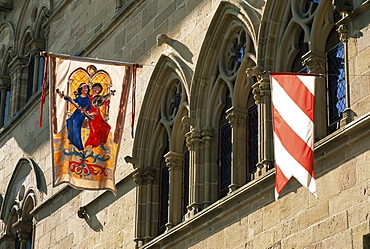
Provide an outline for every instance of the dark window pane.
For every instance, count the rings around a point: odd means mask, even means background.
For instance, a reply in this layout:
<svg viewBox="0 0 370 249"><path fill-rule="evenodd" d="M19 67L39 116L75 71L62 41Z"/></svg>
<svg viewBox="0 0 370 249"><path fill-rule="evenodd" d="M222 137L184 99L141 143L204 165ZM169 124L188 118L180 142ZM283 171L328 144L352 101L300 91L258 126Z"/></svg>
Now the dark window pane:
<svg viewBox="0 0 370 249"><path fill-rule="evenodd" d="M182 185L183 189L182 198L183 205L182 206L182 213L184 216L187 212L187 207L189 203L189 151L186 151L184 154L183 168L183 172L182 177L183 175L183 181Z"/></svg>
<svg viewBox="0 0 370 249"><path fill-rule="evenodd" d="M329 127L335 125L342 117L342 113L346 107L346 102L345 79L344 56L344 47L342 43L340 43L330 51L327 53L328 67L328 113Z"/></svg>
<svg viewBox="0 0 370 249"><path fill-rule="evenodd" d="M160 172L160 193L159 214L159 233L163 233L165 230L165 225L168 221L168 211L169 191L169 172L168 168L165 163L164 160L162 160Z"/></svg>
<svg viewBox="0 0 370 249"><path fill-rule="evenodd" d="M252 105L248 110L248 122L247 126L248 132L248 144L247 149L248 147L248 154L247 152L248 157L247 178L248 180L252 180L251 174L252 175L255 171L256 173L256 165L258 162L258 106L256 105Z"/></svg>
<svg viewBox="0 0 370 249"><path fill-rule="evenodd" d="M228 187L231 183L231 166L232 144L231 139L232 131L231 126L228 122L221 127L220 142L220 157L219 161L220 175L220 180L219 184L220 192L220 197L222 197L226 195L228 191Z"/></svg>
<svg viewBox="0 0 370 249"><path fill-rule="evenodd" d="M27 101L29 100L33 93L33 84L34 70L34 66L35 60L33 55L31 55L28 67L28 72L27 89Z"/></svg>
<svg viewBox="0 0 370 249"><path fill-rule="evenodd" d="M38 75L37 90L38 90L42 87L43 79L44 70L45 64L45 57L41 56L40 57Z"/></svg>

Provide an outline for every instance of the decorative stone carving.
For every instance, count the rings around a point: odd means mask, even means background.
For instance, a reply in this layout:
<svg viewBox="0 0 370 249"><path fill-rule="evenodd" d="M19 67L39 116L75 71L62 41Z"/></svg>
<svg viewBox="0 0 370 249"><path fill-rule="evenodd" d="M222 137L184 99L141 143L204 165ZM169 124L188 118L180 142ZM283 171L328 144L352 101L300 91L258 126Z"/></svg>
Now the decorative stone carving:
<svg viewBox="0 0 370 249"><path fill-rule="evenodd" d="M247 114L245 109L235 108L237 107L233 107L226 111L226 118L229 122L232 127L246 127Z"/></svg>
<svg viewBox="0 0 370 249"><path fill-rule="evenodd" d="M124 157L125 162L128 163L132 164L135 169L136 167L137 159L130 156L125 156L127 157Z"/></svg>
<svg viewBox="0 0 370 249"><path fill-rule="evenodd" d="M159 34L156 38L157 42L157 46L160 46L165 43L166 44L171 45L172 43L172 39L165 34Z"/></svg>
<svg viewBox="0 0 370 249"><path fill-rule="evenodd" d="M205 127L204 127L202 132L201 133L202 138L202 142L206 144L206 145L210 145L213 140L214 133L213 135L213 133L214 129L211 127L207 126Z"/></svg>
<svg viewBox="0 0 370 249"><path fill-rule="evenodd" d="M347 26L347 25L342 24L342 26L341 24L337 30L338 34L339 32L340 37L340 41L343 42L348 42L349 34L349 30Z"/></svg>
<svg viewBox="0 0 370 249"><path fill-rule="evenodd" d="M152 184L154 182L155 178L155 168L149 167L149 168L142 169L144 168L137 168L133 174L133 181L138 185Z"/></svg>
<svg viewBox="0 0 370 249"><path fill-rule="evenodd" d="M183 159L183 155L181 154L176 153L172 152L168 152L164 157L165 157L166 166L170 169L168 170L180 170L182 169Z"/></svg>
<svg viewBox="0 0 370 249"><path fill-rule="evenodd" d="M185 134L186 140L186 145L190 150L195 144L199 144L201 141L202 136L201 133L201 129L197 127L192 127L189 132Z"/></svg>
<svg viewBox="0 0 370 249"><path fill-rule="evenodd" d="M143 185L144 181L144 174L143 176L144 170L140 168L138 168L138 170L137 168L133 174L133 181L138 185Z"/></svg>
<svg viewBox="0 0 370 249"><path fill-rule="evenodd" d="M257 66L256 67L250 68L246 71L248 77L256 77L258 81L258 82L252 85L252 93L254 97L256 105L257 104L259 104L264 97L269 96L270 96L270 83L268 74L261 67Z"/></svg>
<svg viewBox="0 0 370 249"><path fill-rule="evenodd" d="M146 168L143 174L143 175L145 178L146 183L149 184L153 184L153 183L155 179L155 170L157 169L150 167L148 168Z"/></svg>
<svg viewBox="0 0 370 249"><path fill-rule="evenodd" d="M312 73L325 73L326 56L324 53L320 53L312 50L302 56L303 62L302 64Z"/></svg>
<svg viewBox="0 0 370 249"><path fill-rule="evenodd" d="M234 77L237 73L244 57L246 52L246 43L247 37L246 32L241 27L237 32L233 33L227 41L230 41L225 48L224 55L222 59L222 62L226 62L225 64L221 63L221 69L225 71L226 75L230 77Z"/></svg>

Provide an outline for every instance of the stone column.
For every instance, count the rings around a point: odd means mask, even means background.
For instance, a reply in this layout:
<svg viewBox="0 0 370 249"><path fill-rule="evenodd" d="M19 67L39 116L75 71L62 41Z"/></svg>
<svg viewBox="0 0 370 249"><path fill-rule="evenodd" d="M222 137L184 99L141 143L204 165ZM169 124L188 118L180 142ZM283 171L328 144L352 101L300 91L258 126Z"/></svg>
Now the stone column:
<svg viewBox="0 0 370 249"><path fill-rule="evenodd" d="M146 199L145 188L144 183L145 181L143 173L144 173L144 170L140 168L136 168L134 173L133 176L133 180L136 184L137 188L136 189L137 193L136 194L136 209L135 220L136 224L135 229L135 237L136 247L138 248L144 244L145 231L145 223L146 211L145 213ZM126 162L130 162L126 159L129 157L125 157Z"/></svg>
<svg viewBox="0 0 370 249"><path fill-rule="evenodd" d="M155 178L155 169L151 167L150 168L146 168L144 172L143 173L144 180L146 184L146 201L145 206L146 204L145 221L145 234L144 239L145 243L149 241L154 237L156 236L156 232L152 231L154 230L152 224L153 223L158 220L156 215L153 214L153 210L152 209L156 200L153 200L152 198L156 192L153 193L153 186Z"/></svg>
<svg viewBox="0 0 370 249"><path fill-rule="evenodd" d="M315 127L314 132L315 140L318 140L327 135L327 110L326 106L327 101L326 98L327 89L326 77L316 77L315 94ZM311 73L324 75L326 71L326 54L319 52L314 51L310 51L302 56L303 64L309 71Z"/></svg>
<svg viewBox="0 0 370 249"><path fill-rule="evenodd" d="M205 128L204 126L202 133L201 132L202 138L202 142L204 145L204 197L202 201L202 209L203 209L209 206L214 198L211 195L212 190L212 186L214 182L214 178L212 174L211 159L211 147L213 139L213 133L214 129L211 127L206 126Z"/></svg>
<svg viewBox="0 0 370 249"><path fill-rule="evenodd" d="M232 154L231 177L231 183L229 187L229 192L235 191L238 188L246 183L247 177L247 131L246 126L247 114L247 110L235 107L233 107L226 111L227 115L226 118L229 122L232 128L232 148L233 152Z"/></svg>
<svg viewBox="0 0 370 249"><path fill-rule="evenodd" d="M259 142L258 151L258 157L257 170L255 174L255 178L259 178L266 174L267 171L273 167L273 139L272 118L271 101L271 97L270 82L269 75L265 72L261 68L257 66L246 71L249 78L250 77L255 76L258 80L252 87L252 92L254 96L255 102L258 106L258 134Z"/></svg>
<svg viewBox="0 0 370 249"><path fill-rule="evenodd" d="M154 231L153 223L157 222L156 210L153 210L154 203L158 204L158 201L151 198L158 193L153 190L153 186L155 178L155 173L156 169L151 167L143 168L136 168L137 159L128 156L125 157L125 161L132 164L134 166L135 170L133 174L133 181L136 183L137 187L136 204L137 202L136 211L136 221L135 236L136 248L140 247L144 244L149 241L156 235L156 231Z"/></svg>
<svg viewBox="0 0 370 249"><path fill-rule="evenodd" d="M203 192L201 191L201 187L202 183L200 177L201 179L202 170L200 150L199 149L201 145L201 129L197 127L191 127L189 132L185 134L186 138L186 145L189 150L189 205L187 208L188 210L185 218L188 219L194 216L200 210L201 206L201 201L203 198ZM183 123L186 125L191 126L190 118L188 117L183 118Z"/></svg>
<svg viewBox="0 0 370 249"><path fill-rule="evenodd" d="M0 78L0 126L1 128L4 124L5 120L4 121L5 115L6 99L7 91L11 90L10 89L10 78L9 76L1 75Z"/></svg>
<svg viewBox="0 0 370 249"><path fill-rule="evenodd" d="M165 156L166 165L169 169L169 201L168 218L168 222L165 226L167 231L176 225L181 222L182 214L182 205L181 207L182 201L182 170L184 155L174 152L169 151Z"/></svg>

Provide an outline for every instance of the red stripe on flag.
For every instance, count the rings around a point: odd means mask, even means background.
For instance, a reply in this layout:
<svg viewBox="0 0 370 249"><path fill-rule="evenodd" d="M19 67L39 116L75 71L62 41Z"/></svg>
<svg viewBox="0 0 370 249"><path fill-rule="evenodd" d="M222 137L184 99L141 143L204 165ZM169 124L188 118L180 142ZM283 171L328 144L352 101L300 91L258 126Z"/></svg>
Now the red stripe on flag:
<svg viewBox="0 0 370 249"><path fill-rule="evenodd" d="M314 118L314 105L311 103L314 103L314 96L298 77L298 75L290 75L290 77L286 77L286 75L271 75L277 82L285 91L287 94L297 105L313 122Z"/></svg>
<svg viewBox="0 0 370 249"><path fill-rule="evenodd" d="M285 176L280 169L281 168L277 165L275 165L276 178L275 187L277 193L280 194L282 190L286 185L289 181L289 179L285 177Z"/></svg>
<svg viewBox="0 0 370 249"><path fill-rule="evenodd" d="M282 144L292 157L309 172L311 172L313 168L313 151L311 147L307 145L307 143L300 138L282 118L277 110L273 107L274 129L275 133L279 138Z"/></svg>

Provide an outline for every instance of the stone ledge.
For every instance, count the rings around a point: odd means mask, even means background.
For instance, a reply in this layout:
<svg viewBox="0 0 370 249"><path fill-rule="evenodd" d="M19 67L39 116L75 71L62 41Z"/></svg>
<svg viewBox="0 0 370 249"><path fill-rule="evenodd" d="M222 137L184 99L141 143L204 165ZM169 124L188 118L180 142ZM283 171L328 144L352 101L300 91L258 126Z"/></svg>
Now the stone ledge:
<svg viewBox="0 0 370 249"><path fill-rule="evenodd" d="M251 182L241 187L235 191L229 194L225 197L215 202L205 209L196 214L194 218L183 222L174 227L167 232L156 237L152 240L145 244L139 248L170 248L171 245L178 244L182 241L186 240L187 236L192 236L207 226L215 224L219 220L228 216L231 212L236 212L239 208L244 207L259 198L263 199L266 204L274 201L275 170L271 170L263 177L257 180ZM251 210L260 208L260 206L265 204L258 202L257 205L252 205ZM271 197L266 199L262 197Z"/></svg>

